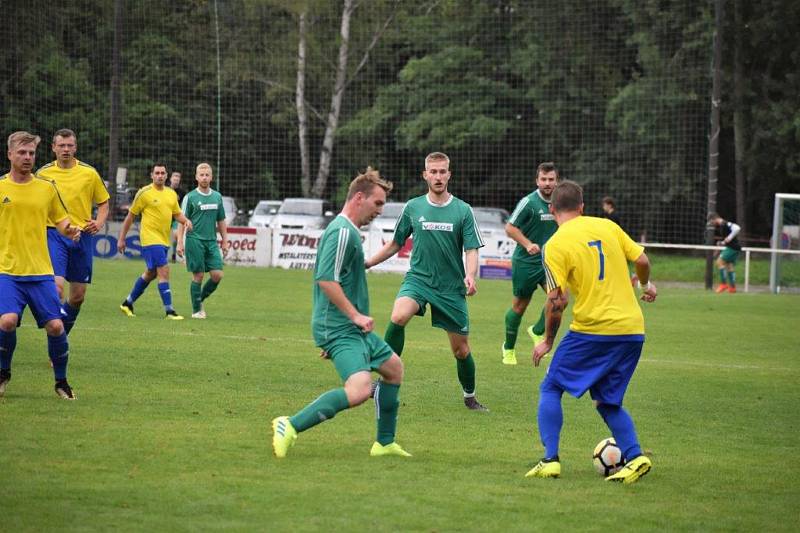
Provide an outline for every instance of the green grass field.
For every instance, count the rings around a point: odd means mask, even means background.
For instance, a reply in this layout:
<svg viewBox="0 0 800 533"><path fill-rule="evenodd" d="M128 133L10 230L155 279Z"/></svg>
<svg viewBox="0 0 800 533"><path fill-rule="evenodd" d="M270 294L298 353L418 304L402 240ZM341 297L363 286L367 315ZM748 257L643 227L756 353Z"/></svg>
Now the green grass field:
<svg viewBox="0 0 800 533"><path fill-rule="evenodd" d="M398 440L414 458L370 458L367 453L374 439L374 410L370 402L302 434L285 461L271 455L269 421L277 415L291 414L339 381L331 363L320 360L309 334L310 273L298 271L229 268L219 291L207 303L208 321L165 322L154 286L136 303L137 318L127 318L116 309L143 265L138 262L97 261L95 281L71 339L70 380L80 400L60 401L53 392L44 336L27 314L14 359L13 379L0 403L0 531L146 530L153 531L228 529L246 531L332 530L499 531L653 530L796 531L800 520L800 471L796 452L800 438L800 359L797 336L800 296L755 294L717 295L698 290L662 288L657 302L644 309L649 333L644 354L626 398L644 448L651 451L655 468L635 486L606 484L594 471L590 457L593 446L609 433L587 399L566 398L561 455L563 470L560 480L524 479L524 474L542 454L534 419L542 372L526 361L532 342L522 334L518 347L519 366L507 368L500 363L504 313L511 300L509 283L480 281L478 295L471 300L472 344L478 367L478 395L492 413L476 413L465 410L444 332L430 328L428 317L414 319L408 327ZM372 314L382 335L401 277L391 275L371 275ZM178 310L188 314L188 274L175 268L172 285Z"/></svg>

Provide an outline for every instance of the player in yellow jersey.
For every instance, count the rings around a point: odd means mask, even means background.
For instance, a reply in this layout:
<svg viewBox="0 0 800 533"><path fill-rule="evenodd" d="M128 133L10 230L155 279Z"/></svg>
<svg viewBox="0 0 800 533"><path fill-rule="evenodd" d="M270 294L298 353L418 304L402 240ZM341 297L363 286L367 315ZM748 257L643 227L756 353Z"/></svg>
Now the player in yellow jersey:
<svg viewBox="0 0 800 533"><path fill-rule="evenodd" d="M54 134L52 148L57 160L45 165L36 173L38 177L54 182L67 209L71 224L81 228L85 236L76 243L63 236L55 229L53 220L49 220L47 234L49 252L55 275L55 282L66 314L63 319L65 331L68 335L74 325L85 298L87 285L91 283L93 261L94 243L90 235L94 235L104 226L109 210L109 195L100 176L92 166L76 159L77 141L76 135L71 129L60 129ZM69 281L69 296L64 297L64 283ZM96 219L92 217L92 205L97 205Z"/></svg>
<svg viewBox="0 0 800 533"><path fill-rule="evenodd" d="M63 399L76 399L67 380L68 342L62 321L64 314L57 291L47 246L47 224L49 219L62 234L76 241L81 237L79 228L72 225L54 183L38 178L32 172L35 161L35 152L41 137L19 130L8 137L8 156L11 166L9 173L0 177L0 396L4 395L11 377L11 363L16 345L16 330L19 318L25 306L29 306L39 327L47 330L48 350L55 376L55 391Z"/></svg>
<svg viewBox="0 0 800 533"><path fill-rule="evenodd" d="M571 181L564 181L555 188L551 198L551 210L559 227L544 247L543 255L548 295L545 304L546 323L545 340L534 348L533 361L536 367L553 346L570 291L574 296L573 321L568 332L561 341L541 385L538 412L538 427L546 455L525 477L560 477L561 468L558 452L561 427L563 422L561 399L564 390L577 398L589 391L599 413L611 431L627 462L624 468L605 479L632 484L651 469L651 461L642 453L631 416L622 408L623 397L640 357L644 339L644 322L642 313L630 283L627 262L633 260L642 291L642 301L653 302L658 292L650 280L650 264L643 248L634 242L618 225L607 219L583 216L583 198L581 186Z"/></svg>
<svg viewBox="0 0 800 533"><path fill-rule="evenodd" d="M144 291L152 280L158 278L158 288L166 313L166 319L179 320L184 318L173 309L169 278L169 270L167 253L170 245L171 224L173 219L184 225L188 231L192 231L192 223L182 214L175 191L165 185L167 174L166 165L157 162L152 168L151 174L152 184L141 188L137 193L122 226L118 241L119 252L124 252L126 245L125 238L134 220L134 216L141 215L140 236L142 252L146 265L145 271L136 281L131 292L119 307L128 316L134 317L133 304Z"/></svg>

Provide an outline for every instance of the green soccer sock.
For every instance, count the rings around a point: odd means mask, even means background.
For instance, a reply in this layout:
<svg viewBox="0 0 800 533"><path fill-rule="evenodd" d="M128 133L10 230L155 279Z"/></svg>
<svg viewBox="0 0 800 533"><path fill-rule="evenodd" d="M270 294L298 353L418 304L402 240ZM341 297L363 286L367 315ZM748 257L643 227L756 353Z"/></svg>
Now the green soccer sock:
<svg viewBox="0 0 800 533"><path fill-rule="evenodd" d="M505 338L504 349L513 349L516 343L518 332L522 317L523 316L518 314L510 307L505 316Z"/></svg>
<svg viewBox="0 0 800 533"><path fill-rule="evenodd" d="M201 296L201 300L207 299L218 287L219 283L212 280L213 279L208 279L203 286Z"/></svg>
<svg viewBox="0 0 800 533"><path fill-rule="evenodd" d="M390 321L385 333L384 340L399 357L401 355L404 348L405 332L405 326L402 326Z"/></svg>
<svg viewBox="0 0 800 533"><path fill-rule="evenodd" d="M736 283L735 276L735 271L728 271L727 275L729 280L729 285L735 287Z"/></svg>
<svg viewBox="0 0 800 533"><path fill-rule="evenodd" d="M470 352L465 359L456 358L457 366L457 374L463 390L467 394L473 394L475 390L475 378L476 368L474 360Z"/></svg>
<svg viewBox="0 0 800 533"><path fill-rule="evenodd" d="M298 433L306 430L326 420L331 419L339 412L348 408L349 404L344 388L339 388L325 392L316 399L290 418L290 422Z"/></svg>
<svg viewBox="0 0 800 533"><path fill-rule="evenodd" d="M720 268L719 271L719 275L720 283L722 284L726 284L726 271L724 268Z"/></svg>
<svg viewBox="0 0 800 533"><path fill-rule="evenodd" d="M398 399L400 384L389 384L380 380L376 389L375 394L377 421L377 441L383 446L392 443L395 439L399 401Z"/></svg>
<svg viewBox="0 0 800 533"><path fill-rule="evenodd" d="M193 313L199 312L201 308L202 299L201 298L201 284L195 281L191 281L190 286L190 294Z"/></svg>
<svg viewBox="0 0 800 533"><path fill-rule="evenodd" d="M544 308L542 308L539 319L533 327L533 333L540 336L544 334L545 330L545 312Z"/></svg>

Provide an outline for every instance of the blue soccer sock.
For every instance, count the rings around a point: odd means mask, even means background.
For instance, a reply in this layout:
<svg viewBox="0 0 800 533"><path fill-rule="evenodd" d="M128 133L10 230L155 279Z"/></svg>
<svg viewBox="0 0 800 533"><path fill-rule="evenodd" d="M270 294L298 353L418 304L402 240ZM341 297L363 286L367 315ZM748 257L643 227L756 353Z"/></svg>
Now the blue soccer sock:
<svg viewBox="0 0 800 533"><path fill-rule="evenodd" d="M596 407L611 432L626 461L636 458L642 454L633 421L629 414L620 406L605 404L601 404Z"/></svg>
<svg viewBox="0 0 800 533"><path fill-rule="evenodd" d="M5 370L10 370L13 356L17 341L16 330L8 332L0 330L0 369Z"/></svg>
<svg viewBox="0 0 800 533"><path fill-rule="evenodd" d="M542 443L545 448L545 458L550 459L558 456L560 433L563 423L563 413L561 403L562 391L555 389L549 389L547 390L541 390L537 416L540 436Z"/></svg>
<svg viewBox="0 0 800 533"><path fill-rule="evenodd" d="M722 284L726 284L726 272L725 268L720 268L719 271L719 275L720 283Z"/></svg>
<svg viewBox="0 0 800 533"><path fill-rule="evenodd" d="M148 286L150 282L145 280L140 276L135 282L133 288L131 292L126 299L127 302L131 304L135 302L144 292Z"/></svg>
<svg viewBox="0 0 800 533"><path fill-rule="evenodd" d="M735 278L735 271L728 271L728 273L729 285L735 287L736 283Z"/></svg>
<svg viewBox="0 0 800 533"><path fill-rule="evenodd" d="M56 381L66 379L68 358L68 342L66 333L62 332L59 336L48 336L48 353L53 366L54 376Z"/></svg>
<svg viewBox="0 0 800 533"><path fill-rule="evenodd" d="M171 291L170 289L169 282L158 282L158 288L162 302L166 311L173 311Z"/></svg>
<svg viewBox="0 0 800 533"><path fill-rule="evenodd" d="M78 315L80 311L80 307L75 307L71 306L68 302L65 302L62 307L66 314L62 320L65 330L65 332L68 336L74 325Z"/></svg>

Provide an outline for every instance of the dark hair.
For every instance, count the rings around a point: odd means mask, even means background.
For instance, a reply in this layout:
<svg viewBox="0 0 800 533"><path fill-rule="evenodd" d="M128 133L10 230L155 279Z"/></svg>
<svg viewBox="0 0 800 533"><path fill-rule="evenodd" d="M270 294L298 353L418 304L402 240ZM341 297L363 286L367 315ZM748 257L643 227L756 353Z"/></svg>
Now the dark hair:
<svg viewBox="0 0 800 533"><path fill-rule="evenodd" d="M556 172L556 180L559 181L560 179L560 174L554 163L555 162L542 162L537 168L536 177L538 180L539 175L543 173Z"/></svg>
<svg viewBox="0 0 800 533"><path fill-rule="evenodd" d="M615 202L613 198L609 196L604 196L601 203L610 205L613 208L615 208Z"/></svg>
<svg viewBox="0 0 800 533"><path fill-rule="evenodd" d="M60 137L65 138L72 137L77 140L77 136L73 130L64 128L57 130L54 134L53 139L53 143L57 142L56 141L56 137Z"/></svg>
<svg viewBox="0 0 800 533"><path fill-rule="evenodd" d="M349 186L348 191L347 200L353 198L358 192L362 192L366 196L370 196L375 187L380 187L388 193L392 190L393 184L387 181L380 176L379 171L368 166L366 171L354 178Z"/></svg>
<svg viewBox="0 0 800 533"><path fill-rule="evenodd" d="M151 175L154 171L156 167L164 167L165 171L167 170L167 165L161 162L155 162L151 167L150 171Z"/></svg>
<svg viewBox="0 0 800 533"><path fill-rule="evenodd" d="M551 196L551 201L554 211L558 212L573 211L578 211L583 203L583 192L581 186L575 182L570 180L564 180L555 187Z"/></svg>

